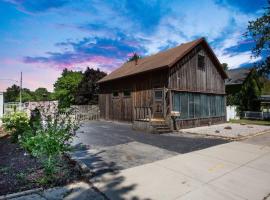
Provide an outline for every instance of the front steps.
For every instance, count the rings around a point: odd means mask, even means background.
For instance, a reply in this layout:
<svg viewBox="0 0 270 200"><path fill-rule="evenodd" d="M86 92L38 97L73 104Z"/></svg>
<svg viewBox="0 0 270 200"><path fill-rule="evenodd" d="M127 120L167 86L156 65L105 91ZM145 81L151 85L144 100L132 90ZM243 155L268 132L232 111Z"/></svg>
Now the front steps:
<svg viewBox="0 0 270 200"><path fill-rule="evenodd" d="M152 123L151 121L151 126L152 126L154 130L153 129L153 133L160 134L164 133L168 133L172 132L171 128L164 122L166 121L153 121Z"/></svg>
<svg viewBox="0 0 270 200"><path fill-rule="evenodd" d="M170 127L165 121L164 119L152 119L151 121L147 120L137 120L133 121L132 126L133 129L136 130L141 131L145 131L149 133L157 134L168 133L172 132L171 128Z"/></svg>

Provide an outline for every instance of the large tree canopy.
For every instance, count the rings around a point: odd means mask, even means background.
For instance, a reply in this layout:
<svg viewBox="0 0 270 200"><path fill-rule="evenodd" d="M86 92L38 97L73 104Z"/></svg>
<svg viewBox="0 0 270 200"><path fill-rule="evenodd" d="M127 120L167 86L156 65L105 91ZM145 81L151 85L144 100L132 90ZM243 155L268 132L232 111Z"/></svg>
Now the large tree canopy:
<svg viewBox="0 0 270 200"><path fill-rule="evenodd" d="M240 92L238 96L239 104L239 110L242 111L259 111L260 109L260 103L258 100L261 94L262 86L261 81L260 83L259 77L260 77L255 69L253 69L243 84Z"/></svg>
<svg viewBox="0 0 270 200"><path fill-rule="evenodd" d="M262 16L253 21L250 21L247 30L248 28L246 35L248 38L252 38L255 42L255 46L252 51L254 56L257 57L261 55L266 55L266 59L263 60L256 64L261 74L268 76L270 72L270 21L270 0L268 0L268 5L265 9L265 11Z"/></svg>
<svg viewBox="0 0 270 200"><path fill-rule="evenodd" d="M83 75L81 71L79 72L74 71L70 70L64 69L61 75L62 76L58 78L54 85L54 90L56 99L58 99L59 103L59 108L67 108L71 105L75 103L75 96L78 86L82 79Z"/></svg>
<svg viewBox="0 0 270 200"><path fill-rule="evenodd" d="M99 80L105 76L106 76L106 73L101 71L98 69L96 70L88 67L84 73L81 82L79 83L77 91L75 97L75 104L81 105L84 104L95 104L98 102L98 98L99 88L97 82Z"/></svg>
<svg viewBox="0 0 270 200"><path fill-rule="evenodd" d="M52 94L49 92L48 92L46 88L38 88L34 91L29 91L31 90L27 88L23 88L22 91L22 102L35 101L52 100ZM5 102L19 102L20 100L20 87L14 84L10 88L9 86L4 94L4 98Z"/></svg>
<svg viewBox="0 0 270 200"><path fill-rule="evenodd" d="M51 99L50 95L50 91L49 93L48 90L45 88L39 87L41 88L37 88L34 92L35 98L36 101L40 101L49 100Z"/></svg>
<svg viewBox="0 0 270 200"><path fill-rule="evenodd" d="M17 98L19 97L20 91L20 87L14 84L12 86L7 88L5 93L4 94L4 98L5 102L16 102Z"/></svg>

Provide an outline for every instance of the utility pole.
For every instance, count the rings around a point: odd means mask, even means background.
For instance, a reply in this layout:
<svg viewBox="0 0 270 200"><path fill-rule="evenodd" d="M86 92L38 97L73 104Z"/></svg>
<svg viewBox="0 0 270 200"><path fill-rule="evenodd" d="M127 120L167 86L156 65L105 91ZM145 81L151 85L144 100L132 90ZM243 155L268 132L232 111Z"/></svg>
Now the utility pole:
<svg viewBox="0 0 270 200"><path fill-rule="evenodd" d="M20 74L20 111L22 111L22 71Z"/></svg>

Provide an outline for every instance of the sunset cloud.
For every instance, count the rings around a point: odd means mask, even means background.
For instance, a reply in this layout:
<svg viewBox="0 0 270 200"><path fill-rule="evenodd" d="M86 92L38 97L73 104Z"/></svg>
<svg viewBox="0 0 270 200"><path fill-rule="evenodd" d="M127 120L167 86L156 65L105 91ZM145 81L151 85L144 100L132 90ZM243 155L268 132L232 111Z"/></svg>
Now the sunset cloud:
<svg viewBox="0 0 270 200"><path fill-rule="evenodd" d="M243 37L249 20L252 20L259 16L267 0L248 1L242 0L237 1L229 0L204 0L200 1L180 0L153 0L149 1L141 0L136 1L116 0L93 1L83 0L78 1L64 0L5 0L0 2L1 21L0 26L0 65L1 75L12 77L12 73L17 75L21 70L26 74L31 74L32 83L25 83L32 88L40 81L40 85L48 84L50 89L56 78L64 68L76 70L83 70L88 66L100 69L109 72L122 64L135 52L142 56L147 56L167 49L200 37L205 37L222 63L226 61L231 69L250 65L262 58L251 59L251 50L254 45L253 41ZM45 82L44 77L45 73L50 74ZM9 71L12 67L13 72Z"/></svg>

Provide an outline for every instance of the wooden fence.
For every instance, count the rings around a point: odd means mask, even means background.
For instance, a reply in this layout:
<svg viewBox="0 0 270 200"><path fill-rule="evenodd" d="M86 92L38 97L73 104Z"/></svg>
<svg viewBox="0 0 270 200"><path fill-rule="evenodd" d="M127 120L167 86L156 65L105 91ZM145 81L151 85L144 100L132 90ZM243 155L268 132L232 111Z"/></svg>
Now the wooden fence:
<svg viewBox="0 0 270 200"><path fill-rule="evenodd" d="M74 111L75 119L79 121L95 120L99 120L100 116L100 112L99 107L98 105L74 105L70 108L74 109Z"/></svg>
<svg viewBox="0 0 270 200"><path fill-rule="evenodd" d="M72 106L71 107L71 115L72 119L79 121L94 120L99 120L100 116L100 112L99 107L98 105L74 105ZM52 102L48 102L51 104L49 104L46 102L31 102L23 103L21 108L23 108L21 110L27 113L30 118L31 109L32 110L37 107L38 108L41 106L47 107L50 109L46 109L46 113L53 114L51 115L58 113L57 104L56 107L53 100ZM9 114L20 110L20 106L18 102L13 102L15 103L5 103L4 106L4 114ZM68 115L67 112L61 112L59 113L61 118L65 118ZM33 104L35 105L33 107L32 103Z"/></svg>

